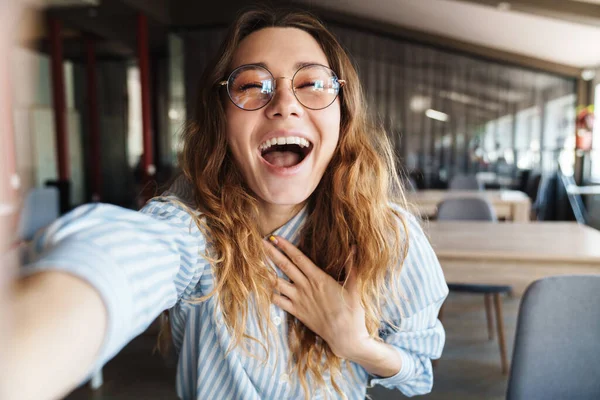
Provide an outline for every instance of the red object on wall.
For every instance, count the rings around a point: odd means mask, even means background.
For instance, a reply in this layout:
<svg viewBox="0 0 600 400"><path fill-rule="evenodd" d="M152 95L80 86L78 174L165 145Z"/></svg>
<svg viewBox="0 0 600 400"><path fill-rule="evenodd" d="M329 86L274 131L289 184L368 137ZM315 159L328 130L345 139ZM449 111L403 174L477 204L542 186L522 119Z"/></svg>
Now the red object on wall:
<svg viewBox="0 0 600 400"><path fill-rule="evenodd" d="M86 70L87 74L87 88L88 98L87 98L89 117L90 145L90 171L91 183L92 201L101 201L102 178L101 173L101 150L99 124L100 124L97 97L96 54L95 39L88 35L85 40L87 60Z"/></svg>
<svg viewBox="0 0 600 400"><path fill-rule="evenodd" d="M141 13L138 16L138 36L137 40L138 46L138 57L140 73L141 95L142 117L143 143L142 168L146 182L155 174L155 168L153 158L153 140L151 120L150 97L149 45L148 22L147 17Z"/></svg>
<svg viewBox="0 0 600 400"><path fill-rule="evenodd" d="M61 181L66 181L70 178L69 157L69 148L67 130L66 100L65 93L63 58L63 44L61 35L62 27L62 23L54 18L50 18L48 21L50 36L51 64L54 115L55 125L56 145L58 169L58 176Z"/></svg>
<svg viewBox="0 0 600 400"><path fill-rule="evenodd" d="M576 126L576 149L587 151L592 150L592 144L594 120L594 106L588 106L586 107L580 107L577 109Z"/></svg>
<svg viewBox="0 0 600 400"><path fill-rule="evenodd" d="M590 131L583 129L578 129L576 135L576 143L575 145L578 150L588 151L592 149L592 138L593 136L592 131Z"/></svg>

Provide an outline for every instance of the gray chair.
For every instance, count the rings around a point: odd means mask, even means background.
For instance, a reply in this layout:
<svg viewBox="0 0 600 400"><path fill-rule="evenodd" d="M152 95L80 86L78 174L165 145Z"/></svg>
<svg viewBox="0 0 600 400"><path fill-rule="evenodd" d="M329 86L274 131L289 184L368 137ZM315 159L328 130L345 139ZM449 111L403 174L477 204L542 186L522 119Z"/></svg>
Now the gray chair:
<svg viewBox="0 0 600 400"><path fill-rule="evenodd" d="M451 180L449 184L449 190L484 190L482 183L480 183L474 175L455 175Z"/></svg>
<svg viewBox="0 0 600 400"><path fill-rule="evenodd" d="M448 285L450 291L466 293L483 294L488 330L488 336L491 341L494 337L494 333L492 315L492 300L493 300L496 317L496 323L499 347L501 358L501 366L503 375L508 373L508 361L506 352L501 295L510 293L512 290L512 286L502 285L457 283L449 282ZM442 201L438 206L437 220L441 221L489 221L496 222L497 218L493 207L487 200L476 197L467 197L463 198L453 198ZM440 321L443 316L443 306L440 312Z"/></svg>
<svg viewBox="0 0 600 400"><path fill-rule="evenodd" d="M531 284L524 294L520 307L510 376L507 394L507 400L542 399L546 400L561 399L572 399L583 400L600 399L600 298L600 275L587 276L558 276L541 279Z"/></svg>
<svg viewBox="0 0 600 400"><path fill-rule="evenodd" d="M458 220L465 221L490 221L497 222L497 217L494 208L487 200L479 197L457 197L447 199L438 204L437 219L442 220L454 221Z"/></svg>
<svg viewBox="0 0 600 400"><path fill-rule="evenodd" d="M577 186L575 179L572 175L565 175L559 168L558 174L560 178L561 184L561 190L564 190L568 199L571 209L573 215L576 221L580 224L584 225L588 224L590 219L585 205L582 198L580 194L574 193L569 192L568 188L572 186Z"/></svg>
<svg viewBox="0 0 600 400"><path fill-rule="evenodd" d="M27 241L32 240L35 233L40 229L50 224L60 216L59 193L57 187L41 187L30 190L26 196L21 212L18 227L18 236L20 240Z"/></svg>

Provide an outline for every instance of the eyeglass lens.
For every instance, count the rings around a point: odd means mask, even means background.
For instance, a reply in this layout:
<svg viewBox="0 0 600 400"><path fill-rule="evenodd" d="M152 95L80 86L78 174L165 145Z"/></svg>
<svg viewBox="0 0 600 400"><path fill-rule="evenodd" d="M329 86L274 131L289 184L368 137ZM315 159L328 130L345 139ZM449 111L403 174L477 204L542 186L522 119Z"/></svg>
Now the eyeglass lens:
<svg viewBox="0 0 600 400"><path fill-rule="evenodd" d="M243 110L256 110L265 106L275 94L275 80L268 70L259 66L244 66L234 71L229 78L227 87L229 96L234 104ZM298 101L308 109L322 109L328 107L336 98L339 92L340 84L334 72L329 68L318 65L309 65L298 70L292 79L293 91Z"/></svg>

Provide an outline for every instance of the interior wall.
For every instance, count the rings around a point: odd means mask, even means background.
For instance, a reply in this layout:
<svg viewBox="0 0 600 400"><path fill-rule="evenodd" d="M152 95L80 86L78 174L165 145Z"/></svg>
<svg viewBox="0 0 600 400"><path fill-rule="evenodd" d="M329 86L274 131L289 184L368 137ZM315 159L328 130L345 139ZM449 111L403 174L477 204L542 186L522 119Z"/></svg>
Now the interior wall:
<svg viewBox="0 0 600 400"><path fill-rule="evenodd" d="M100 121L100 132L102 188L102 200L106 202L128 207L133 207L133 200L136 194L134 174L128 162L128 136L129 132L128 119L127 62L121 61L104 61L98 63L98 98Z"/></svg>
<svg viewBox="0 0 600 400"><path fill-rule="evenodd" d="M57 159L55 142L56 138L55 132L50 69L50 60L48 56L25 48L14 48L12 62L13 104L17 170L21 180L21 195L26 194L31 188L44 186L47 180L57 180ZM76 205L85 202L85 197L81 135L81 118L79 108L75 105L74 84L74 65L65 61L64 67L68 138L69 142L69 157L71 180L71 204Z"/></svg>
<svg viewBox="0 0 600 400"><path fill-rule="evenodd" d="M183 41L184 57L185 90L186 106L186 113L188 118L193 117L196 104L196 99L201 76L208 63L214 58L225 35L225 28L213 28L201 30L180 32L181 37Z"/></svg>

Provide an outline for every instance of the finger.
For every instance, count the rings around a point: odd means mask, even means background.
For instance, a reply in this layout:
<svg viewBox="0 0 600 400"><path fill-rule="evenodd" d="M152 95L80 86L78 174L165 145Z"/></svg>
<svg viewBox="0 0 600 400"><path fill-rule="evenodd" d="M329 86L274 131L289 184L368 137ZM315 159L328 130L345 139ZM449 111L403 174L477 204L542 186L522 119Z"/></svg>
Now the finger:
<svg viewBox="0 0 600 400"><path fill-rule="evenodd" d="M277 294L273 294L272 303L287 312L297 317L295 313L295 309L293 305L292 301L284 296Z"/></svg>
<svg viewBox="0 0 600 400"><path fill-rule="evenodd" d="M296 298L297 290L293 284L284 279L279 278L278 277L277 282L276 290L281 294L293 301Z"/></svg>
<svg viewBox="0 0 600 400"><path fill-rule="evenodd" d="M295 246L280 236L270 236L269 240L285 253L295 266L296 265L309 280L317 280L322 278L323 271L317 266L301 251Z"/></svg>
<svg viewBox="0 0 600 400"><path fill-rule="evenodd" d="M263 241L268 255L278 268L292 281L296 284L302 286L308 283L307 277L303 273L296 265L276 248L272 244L265 240Z"/></svg>

